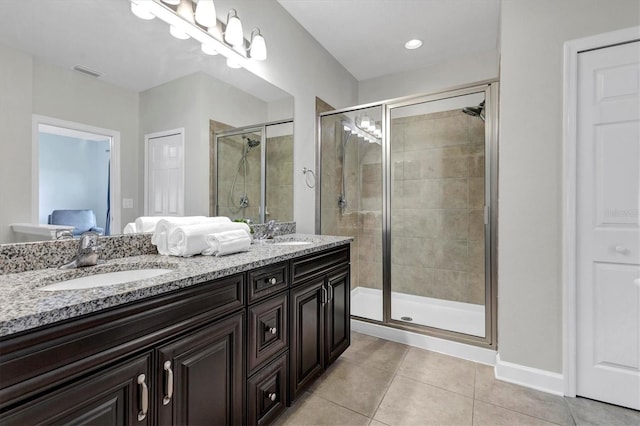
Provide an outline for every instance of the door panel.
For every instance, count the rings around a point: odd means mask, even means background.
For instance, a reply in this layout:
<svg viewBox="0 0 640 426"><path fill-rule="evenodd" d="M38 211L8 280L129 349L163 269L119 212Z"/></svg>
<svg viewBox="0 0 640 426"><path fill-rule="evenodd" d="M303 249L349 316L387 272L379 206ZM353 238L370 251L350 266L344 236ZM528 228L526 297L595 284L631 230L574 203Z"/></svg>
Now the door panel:
<svg viewBox="0 0 640 426"><path fill-rule="evenodd" d="M640 287L635 282L640 276L640 239L638 211L640 198L640 41L578 54L577 161L577 334L577 394L583 396L640 410Z"/></svg>
<svg viewBox="0 0 640 426"><path fill-rule="evenodd" d="M350 317L348 308L350 303L349 274L349 269L344 269L328 276L327 287L329 291L329 300L326 306L326 326L325 357L326 361L325 368L332 363L347 349L350 343Z"/></svg>
<svg viewBox="0 0 640 426"><path fill-rule="evenodd" d="M184 214L183 145L183 136L181 133L159 137L148 138L147 166L148 165L147 186L146 214L154 216L178 216Z"/></svg>

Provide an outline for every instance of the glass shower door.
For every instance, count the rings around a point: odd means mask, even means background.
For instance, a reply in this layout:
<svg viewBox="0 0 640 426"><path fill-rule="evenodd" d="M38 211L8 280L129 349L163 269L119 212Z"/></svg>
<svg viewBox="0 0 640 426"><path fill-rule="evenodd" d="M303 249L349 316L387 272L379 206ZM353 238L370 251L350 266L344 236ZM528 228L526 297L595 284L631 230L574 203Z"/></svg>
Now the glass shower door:
<svg viewBox="0 0 640 426"><path fill-rule="evenodd" d="M332 113L321 116L320 169L322 175L320 191L321 205L319 230L321 234L351 236L355 239L351 247L351 315L379 321L383 320L382 275L383 271L382 234L382 106L372 107Z"/></svg>
<svg viewBox="0 0 640 426"><path fill-rule="evenodd" d="M485 337L485 180L485 138L484 111L485 91L448 98L394 107L390 106L390 226L391 320L437 328L480 337Z"/></svg>

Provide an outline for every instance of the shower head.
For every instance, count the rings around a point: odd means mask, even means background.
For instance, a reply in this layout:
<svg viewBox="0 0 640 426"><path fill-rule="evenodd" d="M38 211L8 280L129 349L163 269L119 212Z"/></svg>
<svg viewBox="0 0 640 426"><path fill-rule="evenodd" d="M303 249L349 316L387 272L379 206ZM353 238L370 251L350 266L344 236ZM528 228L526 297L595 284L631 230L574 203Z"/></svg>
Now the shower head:
<svg viewBox="0 0 640 426"><path fill-rule="evenodd" d="M485 118L485 110L484 112L485 101L482 101L478 106L468 107L463 107L462 112L468 115L481 118L484 122Z"/></svg>
<svg viewBox="0 0 640 426"><path fill-rule="evenodd" d="M256 139L252 139L246 136L243 136L243 139L245 139L249 148L253 148L259 146L261 142L260 140Z"/></svg>

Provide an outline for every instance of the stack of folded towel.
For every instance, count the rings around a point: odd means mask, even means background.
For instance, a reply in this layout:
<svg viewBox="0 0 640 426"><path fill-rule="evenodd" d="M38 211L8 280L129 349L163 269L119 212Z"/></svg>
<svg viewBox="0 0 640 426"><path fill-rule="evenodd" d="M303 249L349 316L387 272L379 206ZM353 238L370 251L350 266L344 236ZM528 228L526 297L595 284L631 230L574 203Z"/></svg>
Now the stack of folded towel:
<svg viewBox="0 0 640 426"><path fill-rule="evenodd" d="M248 250L251 244L250 227L245 223L232 222L228 217L191 217L178 217L162 218L157 221L152 239L152 243L156 245L159 254L187 257L201 254L221 256Z"/></svg>

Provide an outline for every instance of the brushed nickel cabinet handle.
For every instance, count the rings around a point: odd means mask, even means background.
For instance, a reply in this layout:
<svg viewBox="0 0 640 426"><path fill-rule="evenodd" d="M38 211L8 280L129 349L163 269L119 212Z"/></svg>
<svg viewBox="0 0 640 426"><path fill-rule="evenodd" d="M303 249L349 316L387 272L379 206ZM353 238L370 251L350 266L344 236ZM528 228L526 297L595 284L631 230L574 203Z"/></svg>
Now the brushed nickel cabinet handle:
<svg viewBox="0 0 640 426"><path fill-rule="evenodd" d="M163 399L163 405L169 404L172 398L173 394L174 381L173 376L173 372L171 368L171 361L164 361L163 368L165 372L166 376L166 387L167 393Z"/></svg>
<svg viewBox="0 0 640 426"><path fill-rule="evenodd" d="M137 415L138 421L143 421L146 417L148 412L149 402L149 393L148 388L145 382L146 378L145 374L140 374L137 378L137 382L141 388L141 399L140 403L141 409Z"/></svg>

